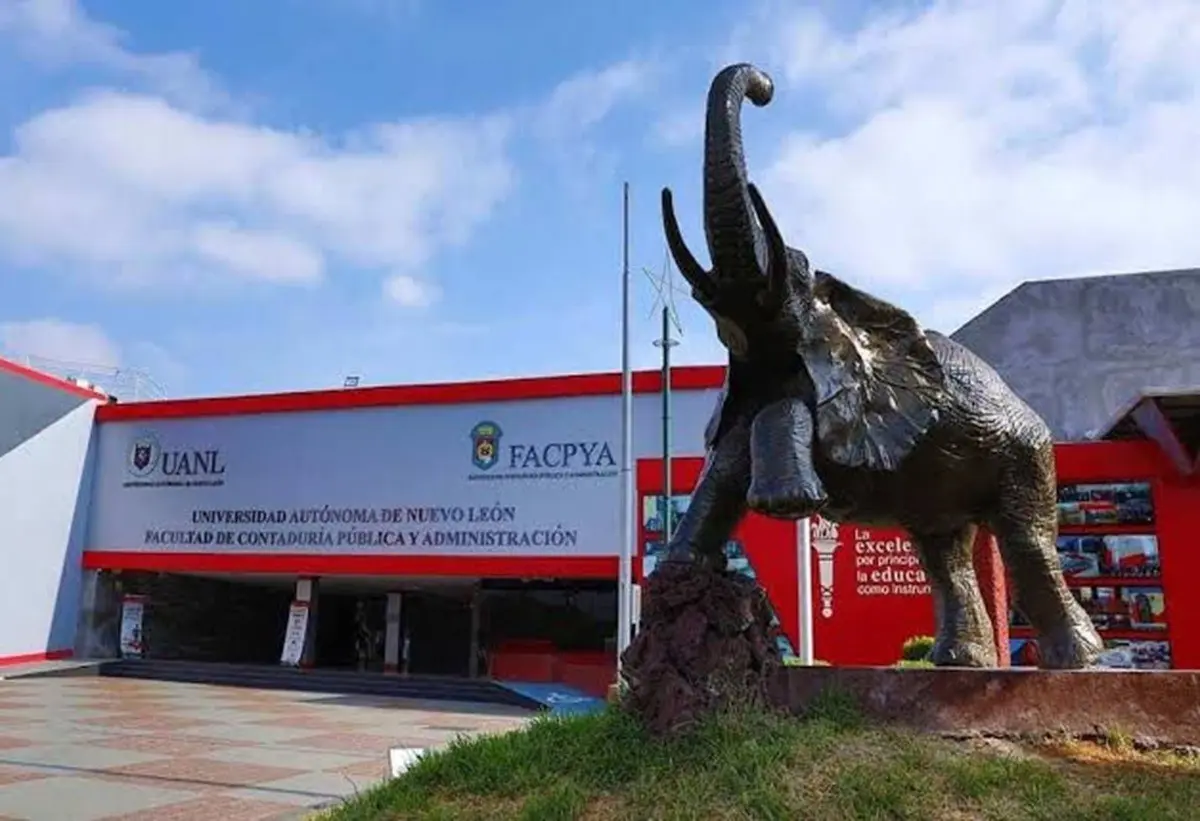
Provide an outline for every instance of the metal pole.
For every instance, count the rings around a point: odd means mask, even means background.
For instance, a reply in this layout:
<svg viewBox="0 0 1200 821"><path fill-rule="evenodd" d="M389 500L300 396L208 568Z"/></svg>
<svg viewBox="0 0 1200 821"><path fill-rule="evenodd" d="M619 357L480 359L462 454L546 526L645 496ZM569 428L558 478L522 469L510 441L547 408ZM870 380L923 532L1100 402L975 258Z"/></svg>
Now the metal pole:
<svg viewBox="0 0 1200 821"><path fill-rule="evenodd" d="M622 452L621 475L621 518L618 597L617 673L622 667L621 657L632 640L632 570L633 544L635 529L634 512L633 451L633 401L630 341L631 289L629 265L629 183L625 182L623 188L623 262L622 285Z"/></svg>
<svg viewBox="0 0 1200 821"><path fill-rule="evenodd" d="M799 595L799 645L797 649L800 663L804 665L812 665L814 661L813 630L814 611L813 606L812 554L811 537L811 518L807 517L797 522L798 579Z"/></svg>
<svg viewBox="0 0 1200 821"><path fill-rule="evenodd" d="M673 496L671 472L671 389L670 350L673 343L670 333L670 309L665 304L662 310L662 451L663 475L663 533L664 547L670 542L672 531L672 508L671 501Z"/></svg>

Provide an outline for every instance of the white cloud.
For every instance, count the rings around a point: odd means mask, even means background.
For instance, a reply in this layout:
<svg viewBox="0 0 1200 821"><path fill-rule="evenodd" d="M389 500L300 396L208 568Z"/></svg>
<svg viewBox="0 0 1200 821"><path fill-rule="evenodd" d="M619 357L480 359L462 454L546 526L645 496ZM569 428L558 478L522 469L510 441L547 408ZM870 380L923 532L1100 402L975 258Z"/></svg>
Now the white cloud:
<svg viewBox="0 0 1200 821"><path fill-rule="evenodd" d="M53 318L40 319L0 324L0 343L10 356L30 357L91 365L103 368L112 368L121 364L122 357L120 348L99 326L73 323Z"/></svg>
<svg viewBox="0 0 1200 821"><path fill-rule="evenodd" d="M160 93L193 106L211 108L227 105L230 99L214 79L201 68L195 54L180 52L152 54L139 53L125 47L125 34L120 29L89 19L77 0L4 0L0 5L0 36L12 39L23 54L49 67L87 65L111 71L137 80Z"/></svg>
<svg viewBox="0 0 1200 821"><path fill-rule="evenodd" d="M632 60L567 78L544 98L492 116L452 119L426 118L368 125L352 133L333 136L261 126L213 107L216 86L190 54L138 54L127 48L123 31L88 18L75 0L0 0L0 35L14 39L25 52L52 63L94 65L146 80L154 94L97 89L60 108L41 112L14 130L10 155L0 155L0 258L31 268L64 270L110 284L179 284L225 277L293 284L318 283L329 268L340 264L390 277L383 292L403 304L430 304L439 293L432 283L410 278L408 272L425 268L441 249L466 242L514 187L516 172L508 154L515 128L567 161L596 158L587 134L619 105L644 90L651 66Z"/></svg>
<svg viewBox="0 0 1200 821"><path fill-rule="evenodd" d="M664 147L675 148L692 145L702 138L704 131L704 114L702 106L680 107L664 115L655 122L651 130L651 137Z"/></svg>
<svg viewBox="0 0 1200 821"><path fill-rule="evenodd" d="M912 12L875 14L851 31L796 3L777 23L774 61L764 61L781 82L776 104L760 117L794 117L805 126L785 138L776 158L750 156L751 176L758 177L790 243L808 250L814 262L868 288L881 288L906 305L923 302L940 325L956 325L962 312L1024 280L1105 272L1187 267L1200 263L1200 166L1194 161L1200 133L1200 6L1187 0L1140 3L1103 0L939 0Z"/></svg>
<svg viewBox="0 0 1200 821"><path fill-rule="evenodd" d="M186 111L158 98L114 92L93 93L67 107L43 112L15 130L13 154L0 158L0 253L30 265L60 265L102 278L177 283L191 276L217 274L287 283L319 281L326 265L335 260L382 273L424 264L442 247L464 241L509 191L514 173L505 154L508 126L503 118L451 121L423 120L374 126L339 140L206 117Z"/></svg>
<svg viewBox="0 0 1200 821"><path fill-rule="evenodd" d="M659 65L652 60L628 59L594 70L582 71L565 79L555 86L545 99L524 108L520 119L529 123L529 136L535 140L542 164L555 166L550 172L557 181L573 189L575 193L590 197L595 191L594 175L611 173L615 164L618 148L613 142L597 138L596 129L618 109L646 98L659 79Z"/></svg>
<svg viewBox="0 0 1200 821"><path fill-rule="evenodd" d="M247 230L225 223L201 223L195 227L193 241L197 255L228 270L253 278L282 282L313 282L321 277L324 263L320 254L298 239L283 233Z"/></svg>
<svg viewBox="0 0 1200 821"><path fill-rule="evenodd" d="M427 307L437 300L440 294L436 286L430 283L405 274L398 274L386 280L384 284L384 293L388 300L403 307L418 308Z"/></svg>
<svg viewBox="0 0 1200 821"><path fill-rule="evenodd" d="M654 71L654 66L647 62L632 59L619 62L595 71L586 71L572 76L558 84L540 106L537 117L537 127L544 137L561 140L592 128L606 117L619 105L648 90Z"/></svg>

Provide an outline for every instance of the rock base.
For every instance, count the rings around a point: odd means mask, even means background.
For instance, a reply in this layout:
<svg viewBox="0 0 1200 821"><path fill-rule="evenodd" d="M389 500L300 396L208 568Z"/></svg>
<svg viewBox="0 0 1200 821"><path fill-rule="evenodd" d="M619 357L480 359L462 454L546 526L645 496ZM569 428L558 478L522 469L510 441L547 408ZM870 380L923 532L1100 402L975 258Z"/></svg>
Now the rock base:
<svg viewBox="0 0 1200 821"><path fill-rule="evenodd" d="M783 667L777 643L778 628L772 625L772 613L766 594L752 579L689 564L668 562L661 564L645 584L639 632L623 656L622 675L626 689L621 707L635 715L653 735L669 735L685 730L706 714L723 709L770 706L771 685Z"/></svg>
<svg viewBox="0 0 1200 821"><path fill-rule="evenodd" d="M773 703L794 714L804 714L822 693L837 693L852 700L867 718L884 722L894 722L930 732L1026 738L1060 734L1085 738L1121 734L1143 745L1200 745L1200 673L1191 671L1139 671L1105 670L1052 671L1027 668L997 669L940 668L926 669L808 667L783 669L776 674Z"/></svg>

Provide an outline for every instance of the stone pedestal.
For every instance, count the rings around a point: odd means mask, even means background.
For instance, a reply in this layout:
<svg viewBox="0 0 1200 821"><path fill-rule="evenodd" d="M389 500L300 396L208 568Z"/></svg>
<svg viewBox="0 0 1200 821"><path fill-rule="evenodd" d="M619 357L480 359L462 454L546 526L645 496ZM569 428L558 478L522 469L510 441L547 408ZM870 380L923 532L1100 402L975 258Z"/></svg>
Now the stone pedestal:
<svg viewBox="0 0 1200 821"><path fill-rule="evenodd" d="M1001 736L1040 736L1062 732L1083 737L1120 733L1151 744L1200 746L1200 673L1185 671L1135 671L1111 670L1050 671L1034 669L924 669L797 667L777 671L771 688L775 705L799 715L823 692L837 692L853 700L868 718L943 733L974 733Z"/></svg>
<svg viewBox="0 0 1200 821"><path fill-rule="evenodd" d="M646 583L639 633L624 654L622 676L629 687L622 706L638 717L651 733L662 735L684 730L707 712L734 706L766 706L770 681L782 664L766 595L754 581L734 574L669 562L661 565Z"/></svg>

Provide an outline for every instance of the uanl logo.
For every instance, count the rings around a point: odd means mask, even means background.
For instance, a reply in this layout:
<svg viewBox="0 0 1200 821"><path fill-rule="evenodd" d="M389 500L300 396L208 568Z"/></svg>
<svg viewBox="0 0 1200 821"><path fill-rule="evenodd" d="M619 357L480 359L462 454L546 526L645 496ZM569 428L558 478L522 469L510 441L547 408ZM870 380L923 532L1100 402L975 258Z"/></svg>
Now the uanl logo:
<svg viewBox="0 0 1200 821"><path fill-rule="evenodd" d="M809 522L812 549L817 553L818 563L818 581L821 599L821 613L824 618L833 617L834 589L834 555L839 546L839 524L815 515Z"/></svg>
<svg viewBox="0 0 1200 821"><path fill-rule="evenodd" d="M524 442L505 442L502 447L503 430L495 421L481 421L470 430L472 464L481 472L470 475L474 479L554 479L572 477L605 477L617 475L617 464L610 445L607 441L581 439L568 441Z"/></svg>
<svg viewBox="0 0 1200 821"><path fill-rule="evenodd" d="M149 476L157 468L161 453L161 448L156 438L148 435L144 435L135 440L130 449L128 464L129 472L139 478Z"/></svg>
<svg viewBox="0 0 1200 821"><path fill-rule="evenodd" d="M164 448L157 437L151 433L142 433L133 440L129 449L126 462L127 472L138 480L126 482L126 486L218 486L223 484L226 468L220 449L188 449Z"/></svg>

